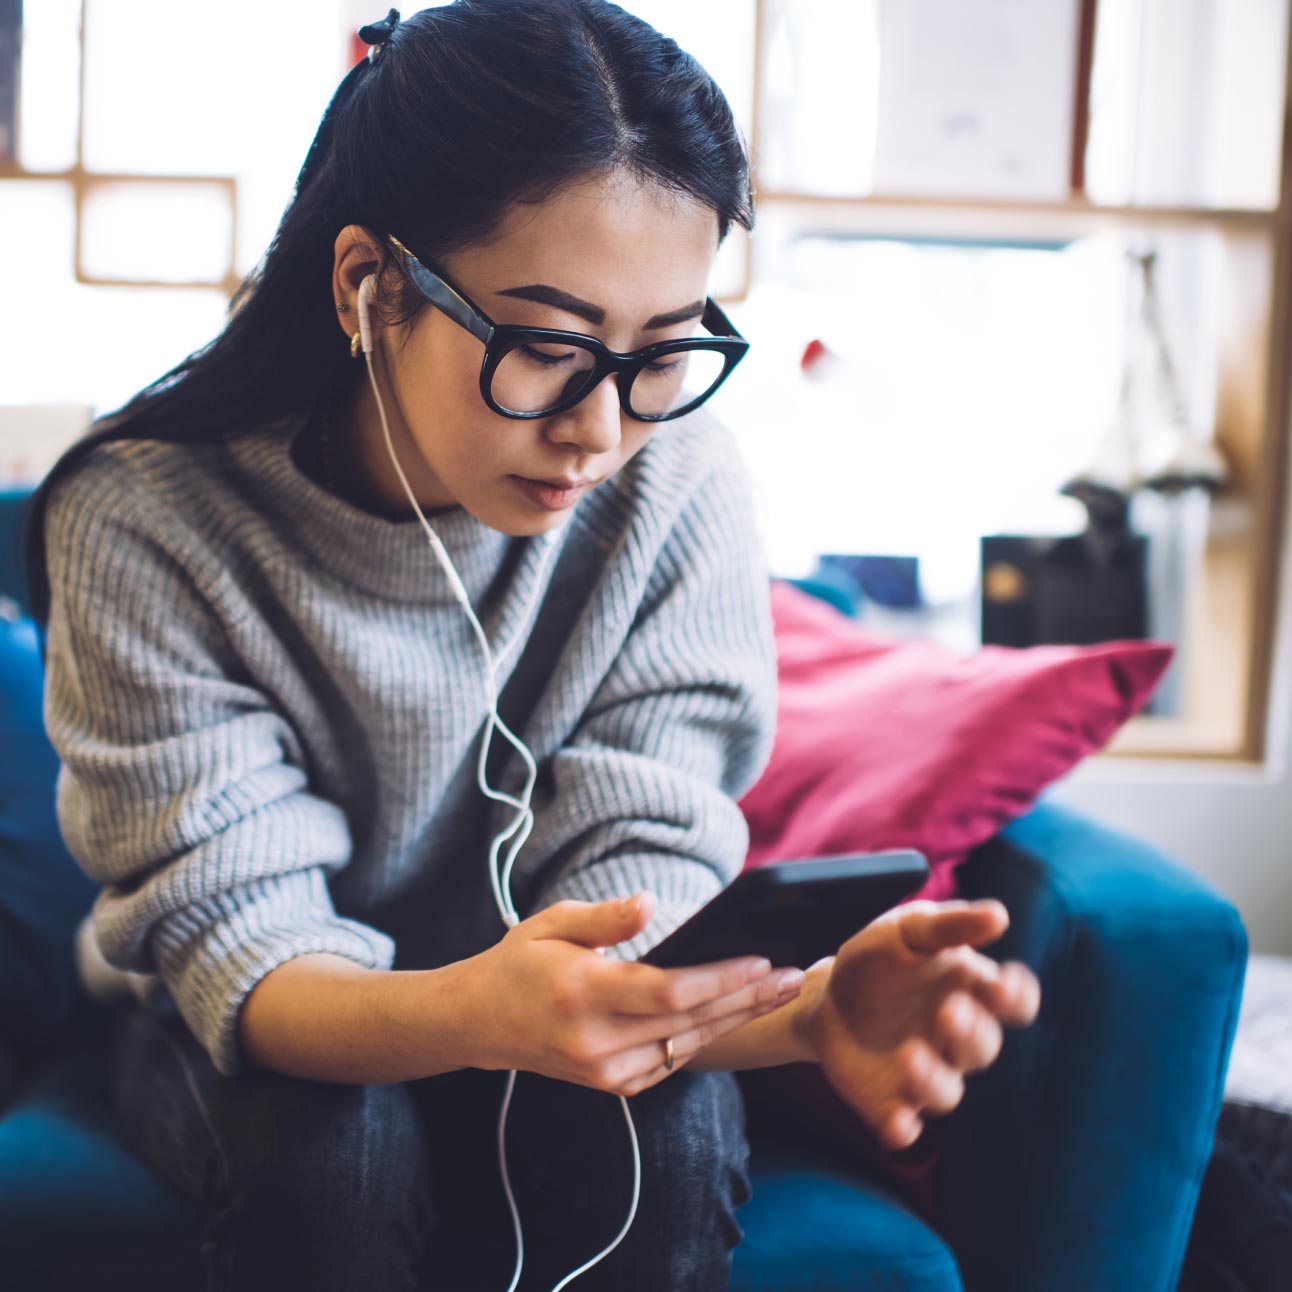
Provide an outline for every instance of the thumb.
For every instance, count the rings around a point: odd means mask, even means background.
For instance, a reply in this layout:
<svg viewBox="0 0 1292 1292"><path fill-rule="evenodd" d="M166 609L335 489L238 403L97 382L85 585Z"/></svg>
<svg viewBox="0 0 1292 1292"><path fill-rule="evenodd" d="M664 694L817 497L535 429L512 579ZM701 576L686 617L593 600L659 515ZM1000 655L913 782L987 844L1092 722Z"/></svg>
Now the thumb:
<svg viewBox="0 0 1292 1292"><path fill-rule="evenodd" d="M1009 924L1008 909L996 899L983 899L973 902L958 900L934 903L911 903L907 914L899 921L899 929L909 949L916 952L931 953L961 945L979 946L994 941L1004 933Z"/></svg>
<svg viewBox="0 0 1292 1292"><path fill-rule="evenodd" d="M570 899L557 902L532 918L536 937L561 939L591 948L611 946L634 936L648 924L655 911L656 901L654 893L642 892L623 899L615 899L594 903Z"/></svg>

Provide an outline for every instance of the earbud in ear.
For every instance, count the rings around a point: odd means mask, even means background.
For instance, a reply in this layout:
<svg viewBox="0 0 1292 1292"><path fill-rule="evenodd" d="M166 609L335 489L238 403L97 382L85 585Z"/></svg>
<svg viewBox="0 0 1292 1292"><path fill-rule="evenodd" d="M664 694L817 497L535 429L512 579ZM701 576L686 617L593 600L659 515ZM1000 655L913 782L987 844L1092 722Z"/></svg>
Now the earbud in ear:
<svg viewBox="0 0 1292 1292"><path fill-rule="evenodd" d="M373 346L369 316L370 304L376 295L377 285L376 275L369 275L362 281L358 295L359 329L362 349L365 354L371 354Z"/></svg>

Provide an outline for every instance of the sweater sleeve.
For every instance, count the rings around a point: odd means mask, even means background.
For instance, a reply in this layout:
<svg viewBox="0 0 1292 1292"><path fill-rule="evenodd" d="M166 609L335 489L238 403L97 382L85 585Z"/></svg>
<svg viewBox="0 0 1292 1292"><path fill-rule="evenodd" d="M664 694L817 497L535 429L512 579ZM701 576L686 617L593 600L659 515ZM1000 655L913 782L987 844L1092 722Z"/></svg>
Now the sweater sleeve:
<svg viewBox="0 0 1292 1292"><path fill-rule="evenodd" d="M755 511L753 481L732 441L691 492L659 550L627 638L576 729L554 757L547 777L552 792L534 798L535 824L524 847L536 850L545 877L532 910L569 897L596 902L649 888L659 898L655 917L639 935L606 952L612 957L636 960L740 873L748 850L749 830L736 801L753 785L770 758L777 713L777 674L766 551Z"/></svg>
<svg viewBox="0 0 1292 1292"><path fill-rule="evenodd" d="M342 809L310 791L299 739L266 694L251 684L229 644L227 625L237 610L222 575L179 518L160 514L126 476L126 465L97 450L50 494L45 530L51 595L46 641L45 722L61 763L57 784L57 814L66 845L83 870L103 886L91 912L96 939L107 962L120 970L159 975L183 1017L222 1075L235 1075L249 1065L238 1036L239 1010L255 984L280 963L307 953L333 952L375 969L391 968L395 944L385 933L335 913L326 878L349 861L353 845Z"/></svg>

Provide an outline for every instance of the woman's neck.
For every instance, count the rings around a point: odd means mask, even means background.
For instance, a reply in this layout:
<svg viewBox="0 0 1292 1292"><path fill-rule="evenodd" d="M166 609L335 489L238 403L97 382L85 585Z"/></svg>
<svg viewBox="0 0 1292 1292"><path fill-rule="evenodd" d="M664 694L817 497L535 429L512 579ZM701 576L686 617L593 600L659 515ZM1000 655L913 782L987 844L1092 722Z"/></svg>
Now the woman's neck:
<svg viewBox="0 0 1292 1292"><path fill-rule="evenodd" d="M391 520L410 519L413 514L404 485L392 463L376 402L369 380L363 380L349 399L331 409L328 436L332 468L333 492L362 509ZM391 440L406 478L425 516L453 509L460 504L445 497L443 488L430 473L416 444L387 395L386 412Z"/></svg>

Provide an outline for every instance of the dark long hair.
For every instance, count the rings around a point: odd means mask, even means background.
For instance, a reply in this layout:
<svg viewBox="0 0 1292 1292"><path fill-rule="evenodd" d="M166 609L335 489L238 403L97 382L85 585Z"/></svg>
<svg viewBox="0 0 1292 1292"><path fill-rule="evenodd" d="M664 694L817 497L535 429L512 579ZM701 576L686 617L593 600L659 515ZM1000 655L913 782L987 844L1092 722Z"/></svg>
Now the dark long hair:
<svg viewBox="0 0 1292 1292"><path fill-rule="evenodd" d="M274 237L258 265L237 288L220 334L102 418L60 457L28 502L20 529L25 529L28 589L33 616L45 625L50 607L44 531L46 500L55 483L99 443L127 438L195 443L253 431L258 426L346 399L362 376L337 323L331 285L336 235L352 223L379 234L393 231L420 256L430 260L489 238L516 202L540 201L579 178L622 171L697 200L717 213L720 244L733 223L753 229L749 154L724 96L703 67L672 40L607 0L457 0L401 21L375 60L362 59L345 75L324 113ZM407 326L429 305L399 271L381 311L388 325Z"/></svg>

